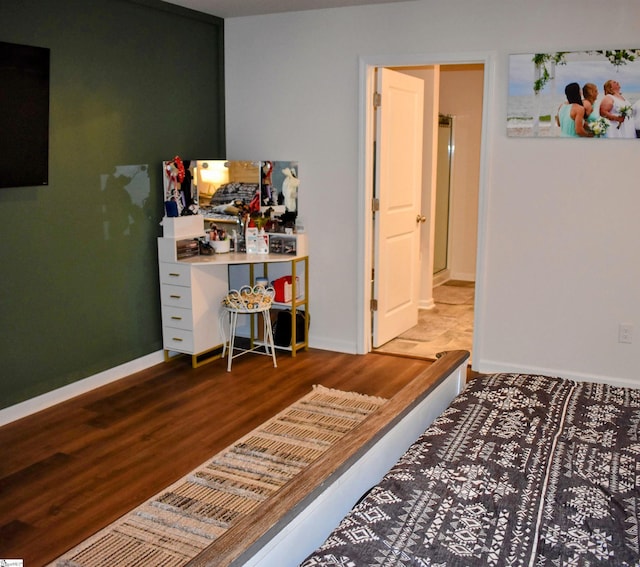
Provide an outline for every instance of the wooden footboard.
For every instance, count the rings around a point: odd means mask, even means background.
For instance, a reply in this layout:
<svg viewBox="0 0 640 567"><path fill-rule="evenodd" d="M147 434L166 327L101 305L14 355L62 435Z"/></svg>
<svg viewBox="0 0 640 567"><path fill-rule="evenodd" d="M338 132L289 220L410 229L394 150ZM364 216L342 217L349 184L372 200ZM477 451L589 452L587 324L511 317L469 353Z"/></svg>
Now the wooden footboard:
<svg viewBox="0 0 640 567"><path fill-rule="evenodd" d="M330 450L261 505L252 516L243 518L190 562L187 566L262 566L284 567L297 565L322 542L364 492L376 484L413 442L447 406L465 385L468 351L451 351L439 359L351 432L342 439L338 446Z"/></svg>

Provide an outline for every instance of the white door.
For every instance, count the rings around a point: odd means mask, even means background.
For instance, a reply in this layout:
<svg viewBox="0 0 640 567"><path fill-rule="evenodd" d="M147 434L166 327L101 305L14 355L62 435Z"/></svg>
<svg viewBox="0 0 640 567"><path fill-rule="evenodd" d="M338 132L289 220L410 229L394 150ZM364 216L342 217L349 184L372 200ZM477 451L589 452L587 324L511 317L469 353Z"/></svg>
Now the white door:
<svg viewBox="0 0 640 567"><path fill-rule="evenodd" d="M375 349L417 324L418 318L420 271L420 229L424 222L421 211L422 150L423 140L423 101L424 85L423 80L388 69L378 68L377 73L377 91L380 95L380 104L376 112L376 186L373 191L379 202L379 210L374 213L374 255L373 298L378 302L372 318L372 341Z"/></svg>

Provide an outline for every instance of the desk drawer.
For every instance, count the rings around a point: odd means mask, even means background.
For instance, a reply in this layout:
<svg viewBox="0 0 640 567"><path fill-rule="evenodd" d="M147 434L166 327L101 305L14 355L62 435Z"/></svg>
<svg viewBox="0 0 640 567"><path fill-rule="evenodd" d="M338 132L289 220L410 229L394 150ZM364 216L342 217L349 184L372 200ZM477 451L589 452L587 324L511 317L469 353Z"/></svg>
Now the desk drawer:
<svg viewBox="0 0 640 567"><path fill-rule="evenodd" d="M193 331L193 314L191 309L180 308L171 306L163 305L162 308L162 320L163 326Z"/></svg>
<svg viewBox="0 0 640 567"><path fill-rule="evenodd" d="M160 282L166 284L184 286L191 286L191 267L188 265L182 265L174 263L160 263Z"/></svg>
<svg viewBox="0 0 640 567"><path fill-rule="evenodd" d="M161 301L163 306L169 306L190 309L192 305L192 291L190 287L185 287L173 285L163 284L161 286Z"/></svg>
<svg viewBox="0 0 640 567"><path fill-rule="evenodd" d="M192 331L163 326L163 342L165 350L172 350L177 352L181 352L189 354L194 354L194 337Z"/></svg>

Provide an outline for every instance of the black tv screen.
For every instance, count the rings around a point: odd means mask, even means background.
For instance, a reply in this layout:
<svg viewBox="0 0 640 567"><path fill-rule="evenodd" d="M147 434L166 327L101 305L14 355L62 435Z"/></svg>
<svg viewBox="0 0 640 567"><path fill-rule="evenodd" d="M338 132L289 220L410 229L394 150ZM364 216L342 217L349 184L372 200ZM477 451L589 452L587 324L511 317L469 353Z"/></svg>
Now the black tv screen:
<svg viewBox="0 0 640 567"><path fill-rule="evenodd" d="M49 99L50 49L0 42L0 187L15 187L48 185L49 131Z"/></svg>

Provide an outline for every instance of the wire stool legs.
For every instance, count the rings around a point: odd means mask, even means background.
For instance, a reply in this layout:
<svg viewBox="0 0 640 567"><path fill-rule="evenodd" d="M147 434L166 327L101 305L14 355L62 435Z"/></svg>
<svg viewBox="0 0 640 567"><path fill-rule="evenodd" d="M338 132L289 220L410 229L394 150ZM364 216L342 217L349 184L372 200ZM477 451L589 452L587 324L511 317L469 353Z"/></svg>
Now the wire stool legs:
<svg viewBox="0 0 640 567"><path fill-rule="evenodd" d="M250 352L254 352L257 354L267 355L272 357L274 368L276 368L277 364L270 313L268 309L248 312L227 307L226 310L229 314L229 336L227 340L224 331L224 326L221 318L220 325L221 331L224 341L222 355L223 359L227 353L227 371L231 371L232 359ZM264 342L258 345L248 349L235 346L238 318L239 314L256 315L261 314L263 319L263 332ZM258 349L264 348L265 352L259 352Z"/></svg>
<svg viewBox="0 0 640 567"><path fill-rule="evenodd" d="M221 334L224 340L222 355L223 359L227 348L229 348L227 366L227 371L231 371L232 359L248 352L256 352L256 354L270 355L273 360L274 367L277 367L270 310L276 292L271 286L265 287L261 285L252 286L244 286L238 290L230 290L223 300L224 310L229 313L230 323L230 330L228 342L225 336L222 316L219 322ZM235 345L238 318L239 314L251 315L251 344L249 349L237 347ZM253 315L258 316L260 313L263 318L263 340L257 345L253 341L254 324ZM264 346L265 352L258 351Z"/></svg>

